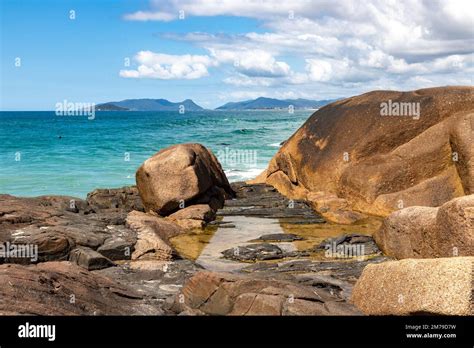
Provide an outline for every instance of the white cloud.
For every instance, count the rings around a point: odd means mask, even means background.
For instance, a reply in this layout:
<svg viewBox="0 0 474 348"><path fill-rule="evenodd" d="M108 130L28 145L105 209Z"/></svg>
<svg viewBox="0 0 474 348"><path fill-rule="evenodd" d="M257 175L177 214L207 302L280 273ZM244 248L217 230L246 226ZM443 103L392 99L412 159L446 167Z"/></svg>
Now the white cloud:
<svg viewBox="0 0 474 348"><path fill-rule="evenodd" d="M204 55L172 55L155 53L148 51L140 51L134 58L139 65L136 70L120 70L120 77L131 78L173 79L196 79L210 75L208 72L208 67L215 65L214 61L208 56Z"/></svg>
<svg viewBox="0 0 474 348"><path fill-rule="evenodd" d="M177 17L173 15L165 12L155 12L137 11L137 12L129 14L127 14L123 17L127 20L134 21L163 21L167 22L175 19Z"/></svg>
<svg viewBox="0 0 474 348"><path fill-rule="evenodd" d="M211 54L219 63L228 63L232 64L238 72L244 75L254 77L281 77L289 75L291 70L289 65L282 61L277 61L269 52L262 50L225 50L210 48Z"/></svg>
<svg viewBox="0 0 474 348"><path fill-rule="evenodd" d="M175 63L142 64L135 70L123 71L120 75L133 77L174 76L173 78L194 78L206 76L210 66L219 66L223 74L223 81L233 86L249 88L246 93L262 93L261 86L267 89L284 88L299 85L299 90L311 93L322 90L329 96L357 94L370 89L407 88L437 85L472 83L474 39L474 2L470 0L370 0L362 2L358 0L305 0L282 2L271 0L218 0L156 0L150 2L150 9L126 15L127 20L151 20L166 21L177 19L181 10L187 18L193 16L238 16L259 19L262 31L239 34L221 34L199 33L167 34L167 38L188 41L209 52L205 62L191 63L186 59L180 65L178 58Z"/></svg>

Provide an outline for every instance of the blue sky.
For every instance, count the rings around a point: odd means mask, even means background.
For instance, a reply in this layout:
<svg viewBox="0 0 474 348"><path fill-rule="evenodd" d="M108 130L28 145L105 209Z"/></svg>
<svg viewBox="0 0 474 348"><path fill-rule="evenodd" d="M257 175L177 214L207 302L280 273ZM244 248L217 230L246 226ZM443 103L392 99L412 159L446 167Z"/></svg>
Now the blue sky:
<svg viewBox="0 0 474 348"><path fill-rule="evenodd" d="M101 102L131 98L165 98L175 102L190 98L204 107L213 108L230 101L249 99L262 95L270 97L323 99L352 95L375 89L412 89L441 85L472 84L473 69L474 13L472 1L454 0L449 2L408 0L399 2L375 1L360 7L356 1L299 0L285 4L264 0L221 1L203 0L148 1L76 0L1 0L1 110L52 110L57 102L65 99L76 102ZM21 66L15 66L15 58L21 58ZM70 19L70 10L75 11L76 19ZM131 66L124 66L128 57Z"/></svg>

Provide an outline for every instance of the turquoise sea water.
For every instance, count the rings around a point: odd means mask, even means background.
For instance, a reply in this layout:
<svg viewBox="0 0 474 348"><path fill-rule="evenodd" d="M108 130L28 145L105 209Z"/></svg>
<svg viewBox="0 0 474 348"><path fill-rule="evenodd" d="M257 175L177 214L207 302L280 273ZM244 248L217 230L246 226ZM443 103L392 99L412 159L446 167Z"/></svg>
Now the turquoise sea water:
<svg viewBox="0 0 474 348"><path fill-rule="evenodd" d="M161 149L177 143L198 142L210 148L218 157L230 181L253 178L262 171L279 148L279 144L300 127L313 111L305 110L291 114L286 111L204 111L181 114L177 112L96 112L94 120L84 116L58 116L53 112L0 112L0 192L22 196L33 196L51 194L60 194L81 197L96 188L111 188L134 184L136 170L143 161Z"/></svg>

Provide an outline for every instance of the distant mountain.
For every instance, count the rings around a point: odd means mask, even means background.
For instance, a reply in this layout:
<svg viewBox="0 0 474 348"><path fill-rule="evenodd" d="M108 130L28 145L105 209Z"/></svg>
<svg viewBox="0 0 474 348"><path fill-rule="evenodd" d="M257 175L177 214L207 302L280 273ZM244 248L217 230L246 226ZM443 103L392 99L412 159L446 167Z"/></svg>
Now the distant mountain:
<svg viewBox="0 0 474 348"><path fill-rule="evenodd" d="M129 109L115 105L111 103L104 103L106 104L101 104L96 106L96 110L99 111L128 111Z"/></svg>
<svg viewBox="0 0 474 348"><path fill-rule="evenodd" d="M109 102L97 105L96 108L97 111L180 111L180 106L184 106L184 111L194 111L203 110L203 108L198 105L191 100L187 99L181 102L174 103L169 101L165 99L128 99L123 101L115 102Z"/></svg>
<svg viewBox="0 0 474 348"><path fill-rule="evenodd" d="M242 110L265 109L287 109L291 104L296 109L316 109L335 101L335 99L331 100L320 100L296 99L288 99L282 100L271 98L260 97L254 100L250 100L239 102L230 102L215 109L218 110Z"/></svg>

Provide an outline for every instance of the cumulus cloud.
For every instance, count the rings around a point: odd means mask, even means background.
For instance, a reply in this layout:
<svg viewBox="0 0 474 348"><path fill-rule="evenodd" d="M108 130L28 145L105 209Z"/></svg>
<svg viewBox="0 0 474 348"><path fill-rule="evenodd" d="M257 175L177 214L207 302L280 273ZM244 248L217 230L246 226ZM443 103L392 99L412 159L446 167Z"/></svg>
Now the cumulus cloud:
<svg viewBox="0 0 474 348"><path fill-rule="evenodd" d="M358 0L305 0L277 3L273 0L158 0L150 2L149 8L124 16L129 20L144 21L148 20L165 21L176 20L181 13L185 16L237 16L257 19L263 31L238 34L214 34L206 33L162 34L170 39L186 41L208 51L203 62L190 62L188 58L170 63L143 63L135 70L121 72L122 76L132 77L175 76L172 78L195 78L206 76L210 66L226 67L223 78L224 82L233 86L252 88L258 93L259 87L276 88L290 88L294 85L307 92L324 90L329 95L338 92L343 95L354 94L371 89L383 88L406 89L437 85L472 83L474 35L474 2L470 0L370 0L362 2Z"/></svg>
<svg viewBox="0 0 474 348"><path fill-rule="evenodd" d="M212 66L216 63L208 56L204 55L172 55L155 53L148 51L141 51L133 58L138 64L137 70L120 70L120 76L127 78L141 78L164 79L196 79L210 75L208 72L208 67Z"/></svg>
<svg viewBox="0 0 474 348"><path fill-rule="evenodd" d="M269 53L263 50L259 50L255 49L251 50L228 50L216 49L210 48L211 54L218 63L231 63L237 71L244 75L254 77L281 77L289 75L291 70L289 65L282 61L278 61Z"/></svg>

